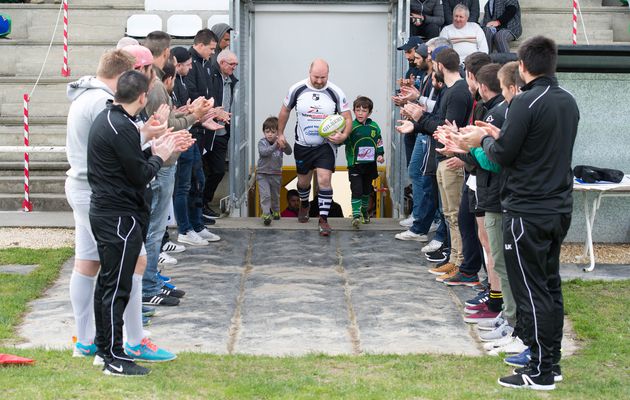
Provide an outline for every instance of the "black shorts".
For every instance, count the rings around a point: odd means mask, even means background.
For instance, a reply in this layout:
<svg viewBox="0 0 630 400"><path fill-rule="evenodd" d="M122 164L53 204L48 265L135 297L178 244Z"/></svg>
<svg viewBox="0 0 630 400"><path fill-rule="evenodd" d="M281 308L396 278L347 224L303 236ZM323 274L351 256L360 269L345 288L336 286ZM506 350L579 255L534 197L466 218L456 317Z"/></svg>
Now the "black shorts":
<svg viewBox="0 0 630 400"><path fill-rule="evenodd" d="M336 152L330 144L326 143L316 147L312 147L302 146L296 143L294 146L294 153L296 164L296 170L299 175L303 175L307 174L315 168L319 168L329 170L333 172L335 171Z"/></svg>

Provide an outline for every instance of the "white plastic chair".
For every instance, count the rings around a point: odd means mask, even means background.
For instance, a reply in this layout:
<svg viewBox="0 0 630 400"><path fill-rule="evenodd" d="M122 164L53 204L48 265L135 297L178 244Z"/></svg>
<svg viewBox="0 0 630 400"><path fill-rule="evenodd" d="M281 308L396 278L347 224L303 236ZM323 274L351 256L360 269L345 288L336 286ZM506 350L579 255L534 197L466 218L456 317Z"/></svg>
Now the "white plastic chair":
<svg viewBox="0 0 630 400"><path fill-rule="evenodd" d="M194 37L198 31L202 29L202 20L198 15L190 14L184 14L182 15L173 15L167 19L167 28L166 32L173 37L188 38Z"/></svg>
<svg viewBox="0 0 630 400"><path fill-rule="evenodd" d="M143 38L153 31L162 30L162 20L160 16L153 14L134 14L129 17L127 21L126 32L127 36L139 38Z"/></svg>
<svg viewBox="0 0 630 400"><path fill-rule="evenodd" d="M214 15L209 18L207 22L207 28L211 29L215 24L220 23L224 23L229 24L229 15L223 14L221 15Z"/></svg>

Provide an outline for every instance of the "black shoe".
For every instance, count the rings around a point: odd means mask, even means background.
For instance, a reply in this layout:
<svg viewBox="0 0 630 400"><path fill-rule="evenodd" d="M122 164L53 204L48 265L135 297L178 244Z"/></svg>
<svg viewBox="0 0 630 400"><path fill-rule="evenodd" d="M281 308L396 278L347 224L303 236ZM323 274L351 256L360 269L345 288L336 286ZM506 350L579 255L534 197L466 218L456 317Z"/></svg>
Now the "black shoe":
<svg viewBox="0 0 630 400"><path fill-rule="evenodd" d="M554 382L560 382L564 379L561 372L561 368L559 364L554 364L552 367L552 374L554 378ZM516 368L513 372L515 375L525 373L530 370L529 369L529 365L525 365L524 367Z"/></svg>
<svg viewBox="0 0 630 400"><path fill-rule="evenodd" d="M206 217L206 216L202 214L202 222L206 225L215 225L216 223L215 219L213 218Z"/></svg>
<svg viewBox="0 0 630 400"><path fill-rule="evenodd" d="M202 211L203 218L204 217L205 217L209 219L215 219L220 217L220 214L211 209L210 207L206 206L205 206Z"/></svg>
<svg viewBox="0 0 630 400"><path fill-rule="evenodd" d="M446 261L448 257L447 253L441 249L439 249L433 252L427 253L426 252L426 257L429 262L440 263Z"/></svg>
<svg viewBox="0 0 630 400"><path fill-rule="evenodd" d="M146 305L157 306L175 306L179 305L180 301L178 298L170 296L161 293L154 296L142 296L142 304Z"/></svg>
<svg viewBox="0 0 630 400"><path fill-rule="evenodd" d="M141 366L132 361L120 360L115 360L110 363L106 363L103 369L103 373L107 375L118 376L145 376L151 373L149 369Z"/></svg>
<svg viewBox="0 0 630 400"><path fill-rule="evenodd" d="M526 373L517 374L504 377L498 379L498 382L501 386L513 388L524 388L536 390L542 390L546 391L555 389L554 377L550 374L546 376L530 376L531 370L527 370Z"/></svg>
<svg viewBox="0 0 630 400"><path fill-rule="evenodd" d="M173 288L169 288L165 286L164 285L161 289L161 294L172 297L179 298L177 299L184 297L185 293L185 291L179 289Z"/></svg>

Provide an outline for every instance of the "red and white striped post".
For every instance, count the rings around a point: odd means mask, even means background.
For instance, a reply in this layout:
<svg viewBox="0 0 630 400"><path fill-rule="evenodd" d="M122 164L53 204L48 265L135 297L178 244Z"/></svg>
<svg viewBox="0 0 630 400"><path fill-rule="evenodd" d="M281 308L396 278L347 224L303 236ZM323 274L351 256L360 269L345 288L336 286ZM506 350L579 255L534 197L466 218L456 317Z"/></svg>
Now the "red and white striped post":
<svg viewBox="0 0 630 400"><path fill-rule="evenodd" d="M62 76L66 77L70 76L70 70L68 66L68 0L63 0L63 8L64 12L63 19L64 27L63 36L64 40L63 49L64 55L63 60L63 64L61 72Z"/></svg>
<svg viewBox="0 0 630 400"><path fill-rule="evenodd" d="M24 211L28 212L32 211L32 202L30 201L29 190L29 153L25 150L24 157L24 199L22 205ZM28 94L24 94L23 98L24 102L23 110L24 136L24 146L29 147L29 133L28 110L28 104L30 99Z"/></svg>
<svg viewBox="0 0 630 400"><path fill-rule="evenodd" d="M573 45L577 45L577 26L578 8L578 4L577 0L573 0L573 24L572 37L572 41Z"/></svg>

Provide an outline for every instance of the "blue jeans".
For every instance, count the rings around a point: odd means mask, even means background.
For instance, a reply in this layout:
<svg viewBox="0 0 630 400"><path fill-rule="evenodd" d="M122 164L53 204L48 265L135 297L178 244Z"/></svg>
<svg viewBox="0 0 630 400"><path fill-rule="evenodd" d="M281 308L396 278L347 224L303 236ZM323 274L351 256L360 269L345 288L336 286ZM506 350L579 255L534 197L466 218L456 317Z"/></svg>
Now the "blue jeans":
<svg viewBox="0 0 630 400"><path fill-rule="evenodd" d="M176 165L161 168L156 177L151 183L152 199L150 220L145 245L147 253L147 265L143 277L143 297L158 295L164 283L157 275L158 269L158 258L161 251L161 244L164 233L166 229L169 206L173 194L176 168Z"/></svg>
<svg viewBox="0 0 630 400"><path fill-rule="evenodd" d="M417 135L408 169L409 176L412 182L413 206L412 214L414 219L414 222L410 230L417 234L427 234L432 223L438 206L436 193L435 176L423 175L422 166L427 150L427 144L428 138L424 135Z"/></svg>
<svg viewBox="0 0 630 400"><path fill-rule="evenodd" d="M178 160L175 183L173 203L175 216L180 234L185 234L191 230L199 231L204 228L202 220L203 194L203 189L205 184L205 180L199 147L195 145L185 152L181 154Z"/></svg>

